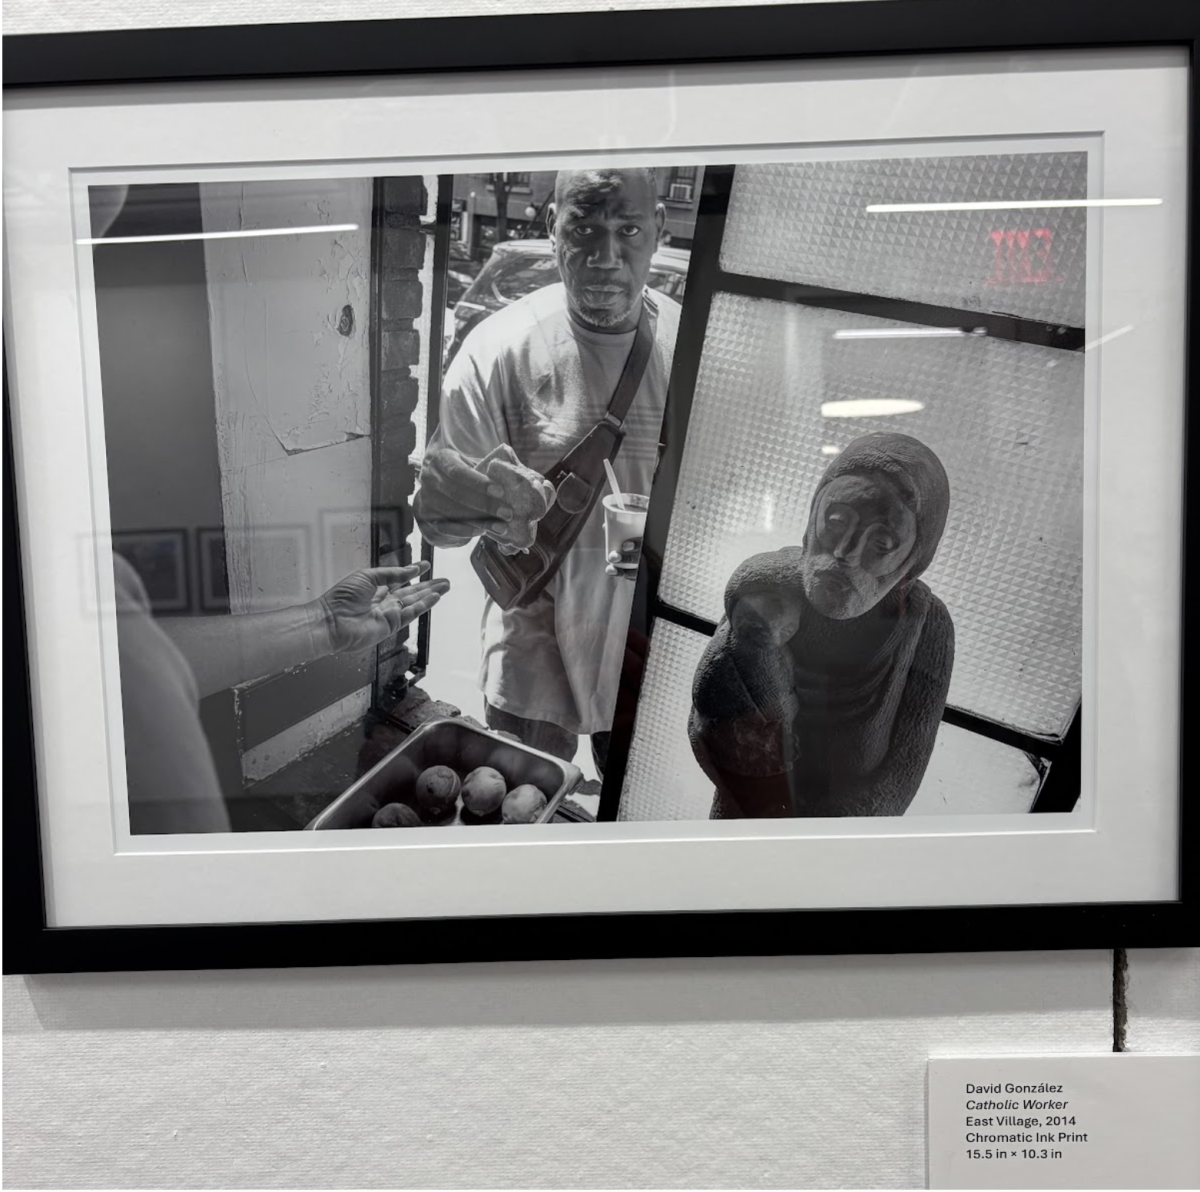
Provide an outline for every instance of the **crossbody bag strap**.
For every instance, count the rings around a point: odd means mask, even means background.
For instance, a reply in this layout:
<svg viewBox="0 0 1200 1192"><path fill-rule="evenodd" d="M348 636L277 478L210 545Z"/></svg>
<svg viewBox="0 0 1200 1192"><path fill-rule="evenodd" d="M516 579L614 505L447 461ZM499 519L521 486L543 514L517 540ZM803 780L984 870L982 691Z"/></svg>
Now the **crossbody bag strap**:
<svg viewBox="0 0 1200 1192"><path fill-rule="evenodd" d="M652 352L657 314L657 306L648 293L643 293L642 308L633 344L607 410L606 419L619 429L627 416L642 380Z"/></svg>

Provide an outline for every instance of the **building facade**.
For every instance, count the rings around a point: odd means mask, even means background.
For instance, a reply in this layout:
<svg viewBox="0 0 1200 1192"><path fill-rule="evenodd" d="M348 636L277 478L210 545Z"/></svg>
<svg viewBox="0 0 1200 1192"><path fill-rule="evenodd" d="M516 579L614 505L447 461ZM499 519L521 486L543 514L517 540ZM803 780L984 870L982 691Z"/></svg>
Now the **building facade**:
<svg viewBox="0 0 1200 1192"><path fill-rule="evenodd" d="M546 235L546 213L553 196L555 171L497 174L480 173L455 175L452 210L453 237L464 245L472 257L485 258L498 239L541 238ZM690 248L693 240L703 167L672 167L658 169L658 192L667 214L663 242L679 248Z"/></svg>

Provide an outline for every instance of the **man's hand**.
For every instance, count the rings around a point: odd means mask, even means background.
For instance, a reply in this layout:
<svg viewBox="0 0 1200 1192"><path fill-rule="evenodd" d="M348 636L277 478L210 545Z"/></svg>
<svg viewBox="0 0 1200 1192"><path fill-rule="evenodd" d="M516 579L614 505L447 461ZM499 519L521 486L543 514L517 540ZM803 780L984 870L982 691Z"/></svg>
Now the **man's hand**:
<svg viewBox="0 0 1200 1192"><path fill-rule="evenodd" d="M457 452L446 448L427 451L422 463L418 490L413 505L415 517L427 539L439 546L460 546L483 534L504 537L514 510L503 501L503 490Z"/></svg>
<svg viewBox="0 0 1200 1192"><path fill-rule="evenodd" d="M636 581L638 573L638 566L643 540L639 537L622 541L620 552L614 551L608 554L606 564L606 574L615 577L621 577L627 580Z"/></svg>
<svg viewBox="0 0 1200 1192"><path fill-rule="evenodd" d="M511 554L527 551L536 542L538 523L552 506L556 498L555 488L544 476L524 465L510 445L502 443L477 465L477 470L486 474L490 484L500 490L502 502L511 512L502 532L490 531L490 536L498 542L502 553Z"/></svg>
<svg viewBox="0 0 1200 1192"><path fill-rule="evenodd" d="M433 607L450 586L448 580L438 579L417 583L409 583L430 568L425 561L406 567L387 567L359 570L341 580L316 602L329 633L331 649L335 652L359 651L380 643Z"/></svg>

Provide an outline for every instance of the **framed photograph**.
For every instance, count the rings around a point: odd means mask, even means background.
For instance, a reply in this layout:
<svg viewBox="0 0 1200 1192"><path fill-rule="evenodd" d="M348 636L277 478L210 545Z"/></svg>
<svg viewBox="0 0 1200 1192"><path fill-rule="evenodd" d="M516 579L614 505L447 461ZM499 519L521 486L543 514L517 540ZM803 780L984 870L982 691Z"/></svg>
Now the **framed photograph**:
<svg viewBox="0 0 1200 1192"><path fill-rule="evenodd" d="M918 0L744 9L324 24L12 37L5 42L5 465L10 694L5 793L6 972L477 959L1194 945L1196 851L1185 620L1198 520L1186 517L1196 363L1195 10L1168 0L1117 17L1070 0L1009 7L1002 29L983 12Z"/></svg>

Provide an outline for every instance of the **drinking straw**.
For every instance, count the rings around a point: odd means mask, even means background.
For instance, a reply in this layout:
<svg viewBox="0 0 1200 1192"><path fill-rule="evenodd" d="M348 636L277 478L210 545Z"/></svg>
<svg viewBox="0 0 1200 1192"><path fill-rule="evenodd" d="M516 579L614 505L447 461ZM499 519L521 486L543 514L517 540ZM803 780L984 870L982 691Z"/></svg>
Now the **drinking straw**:
<svg viewBox="0 0 1200 1192"><path fill-rule="evenodd" d="M608 459L604 459L603 464L611 490L618 508L622 512L628 512L627 507L625 503L613 468L611 463Z"/></svg>

